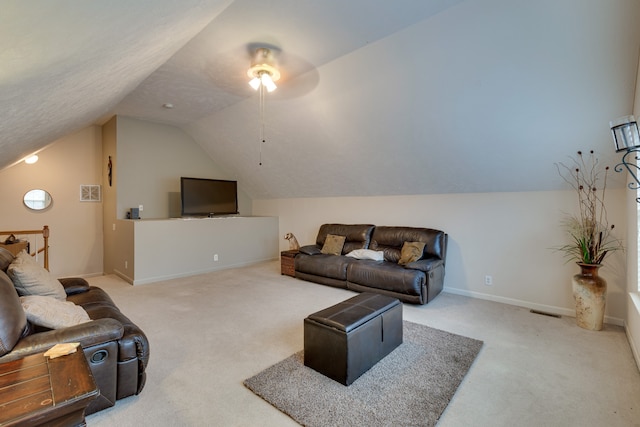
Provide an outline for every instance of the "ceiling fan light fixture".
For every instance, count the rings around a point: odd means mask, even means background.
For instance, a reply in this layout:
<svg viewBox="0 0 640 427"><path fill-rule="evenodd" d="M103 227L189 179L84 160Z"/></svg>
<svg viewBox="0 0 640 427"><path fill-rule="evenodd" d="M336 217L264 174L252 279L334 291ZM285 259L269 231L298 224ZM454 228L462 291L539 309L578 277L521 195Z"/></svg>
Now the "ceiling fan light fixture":
<svg viewBox="0 0 640 427"><path fill-rule="evenodd" d="M274 91L277 87L274 82L271 76L267 73L263 73L261 76L261 82L266 88L268 92L270 92Z"/></svg>
<svg viewBox="0 0 640 427"><path fill-rule="evenodd" d="M255 77L249 81L249 84L254 90L258 90L260 86L262 80L257 77Z"/></svg>
<svg viewBox="0 0 640 427"><path fill-rule="evenodd" d="M260 138L259 136L260 146L260 158L259 165L262 165L262 144L266 142L264 131L265 118L264 117L265 91L272 92L277 88L275 81L280 80L280 73L277 68L270 49L266 48L257 48L252 59L251 65L247 71L247 75L250 79L249 84L253 89L259 92Z"/></svg>
<svg viewBox="0 0 640 427"><path fill-rule="evenodd" d="M269 92L274 91L277 87L274 82L280 80L280 73L277 68L270 49L266 48L258 48L254 56L250 67L247 72L248 77L252 79L249 83L254 90L258 90L261 84L265 86Z"/></svg>

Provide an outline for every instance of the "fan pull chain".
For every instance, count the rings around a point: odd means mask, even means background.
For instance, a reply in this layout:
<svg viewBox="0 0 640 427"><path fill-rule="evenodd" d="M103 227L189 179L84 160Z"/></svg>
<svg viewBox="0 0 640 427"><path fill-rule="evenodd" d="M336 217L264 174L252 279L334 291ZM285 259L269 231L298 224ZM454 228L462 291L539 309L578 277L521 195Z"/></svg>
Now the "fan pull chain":
<svg viewBox="0 0 640 427"><path fill-rule="evenodd" d="M260 129L259 158L259 165L262 166L262 146L265 142L264 131L264 85L260 83L259 92L259 105L260 125Z"/></svg>

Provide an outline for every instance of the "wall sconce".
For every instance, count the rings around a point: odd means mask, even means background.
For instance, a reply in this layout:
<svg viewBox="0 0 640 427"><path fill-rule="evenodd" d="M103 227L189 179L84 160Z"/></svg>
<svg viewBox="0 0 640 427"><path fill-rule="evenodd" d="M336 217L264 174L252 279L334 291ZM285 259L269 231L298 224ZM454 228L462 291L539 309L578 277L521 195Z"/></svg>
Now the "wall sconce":
<svg viewBox="0 0 640 427"><path fill-rule="evenodd" d="M618 164L614 168L616 172L622 172L624 167L633 178L635 182L629 182L628 187L633 190L639 190L640 184L637 173L640 168L636 162L640 159L638 154L631 154L640 152L640 134L638 129L638 125L634 116L625 116L609 122L614 141L616 152L626 151L622 158L622 162ZM640 197L636 197L636 201L640 204ZM630 162L628 156L635 157Z"/></svg>

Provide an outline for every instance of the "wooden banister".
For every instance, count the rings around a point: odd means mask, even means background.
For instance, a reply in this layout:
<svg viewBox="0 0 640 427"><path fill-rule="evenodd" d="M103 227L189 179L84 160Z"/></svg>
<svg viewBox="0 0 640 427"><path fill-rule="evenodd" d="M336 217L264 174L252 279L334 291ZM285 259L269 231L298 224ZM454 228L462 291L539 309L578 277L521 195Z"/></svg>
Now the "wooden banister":
<svg viewBox="0 0 640 427"><path fill-rule="evenodd" d="M49 247L48 242L50 231L48 226L44 225L43 229L39 230L20 230L0 231L0 236L21 235L37 235L42 234L44 243L42 248L38 249L36 244L36 250L30 255L34 256L38 253L44 252L44 268L49 270L49 256L48 251Z"/></svg>

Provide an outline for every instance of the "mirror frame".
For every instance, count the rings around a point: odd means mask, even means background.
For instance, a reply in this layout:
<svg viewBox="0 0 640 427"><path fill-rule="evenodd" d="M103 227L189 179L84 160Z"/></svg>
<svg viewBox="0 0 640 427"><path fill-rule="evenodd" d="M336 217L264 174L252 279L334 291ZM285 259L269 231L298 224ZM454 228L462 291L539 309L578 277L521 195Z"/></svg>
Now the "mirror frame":
<svg viewBox="0 0 640 427"><path fill-rule="evenodd" d="M23 197L23 203L29 210L36 211L41 211L45 210L51 206L53 200L49 192L45 190L39 189L33 189L26 192ZM41 194L42 197L35 198L33 194Z"/></svg>

